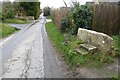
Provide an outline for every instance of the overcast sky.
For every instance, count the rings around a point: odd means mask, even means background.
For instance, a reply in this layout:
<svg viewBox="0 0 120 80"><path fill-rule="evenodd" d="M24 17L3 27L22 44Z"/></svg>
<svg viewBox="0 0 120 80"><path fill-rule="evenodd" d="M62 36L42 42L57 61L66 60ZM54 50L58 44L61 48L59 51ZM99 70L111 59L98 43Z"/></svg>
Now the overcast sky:
<svg viewBox="0 0 120 80"><path fill-rule="evenodd" d="M40 0L41 4L41 6L40 4L41 8L43 8L47 6L57 8L64 6L65 6L63 0ZM71 1L77 1L81 3L81 4L85 4L86 1L93 1L91 0L65 0L65 1L69 7L71 3ZM15 0L9 0L13 2ZM0 1L4 1L2 0L0 0Z"/></svg>
<svg viewBox="0 0 120 80"><path fill-rule="evenodd" d="M56 8L64 6L64 4L63 0L40 0L41 4L41 8L46 7L44 6L56 7ZM87 1L93 1L91 0L76 0L79 2L82 4L83 4ZM66 2L69 7L71 2L72 1L77 1L75 0L65 0L65 2Z"/></svg>

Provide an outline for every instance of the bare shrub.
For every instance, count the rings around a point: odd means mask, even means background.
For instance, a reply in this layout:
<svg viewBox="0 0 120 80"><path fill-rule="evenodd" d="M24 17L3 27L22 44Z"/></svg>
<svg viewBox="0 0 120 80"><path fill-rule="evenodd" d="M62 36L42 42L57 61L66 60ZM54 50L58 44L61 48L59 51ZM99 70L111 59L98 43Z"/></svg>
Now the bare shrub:
<svg viewBox="0 0 120 80"><path fill-rule="evenodd" d="M54 23L59 27L60 27L60 23L62 18L65 17L68 11L65 10L67 9L63 7L59 9L55 9L51 10L51 16Z"/></svg>

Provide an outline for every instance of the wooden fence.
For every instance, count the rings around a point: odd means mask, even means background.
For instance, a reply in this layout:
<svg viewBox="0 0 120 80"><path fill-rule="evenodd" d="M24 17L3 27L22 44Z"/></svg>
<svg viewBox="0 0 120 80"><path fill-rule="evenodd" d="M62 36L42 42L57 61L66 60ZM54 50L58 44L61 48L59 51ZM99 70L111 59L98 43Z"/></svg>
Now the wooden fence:
<svg viewBox="0 0 120 80"><path fill-rule="evenodd" d="M105 33L109 35L113 35L118 34L120 33L120 5L119 4L114 2L115 3L108 2L110 3L105 3L95 4L92 6L93 10L93 14L92 25L92 30L93 30Z"/></svg>

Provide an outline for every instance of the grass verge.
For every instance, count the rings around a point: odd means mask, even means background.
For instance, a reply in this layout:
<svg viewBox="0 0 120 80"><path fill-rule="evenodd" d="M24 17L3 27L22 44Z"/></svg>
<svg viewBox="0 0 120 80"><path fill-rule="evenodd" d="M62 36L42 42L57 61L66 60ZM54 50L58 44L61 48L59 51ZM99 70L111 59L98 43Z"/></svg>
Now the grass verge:
<svg viewBox="0 0 120 80"><path fill-rule="evenodd" d="M28 22L24 20L14 19L8 19L4 20L5 23L9 23L20 24L24 24Z"/></svg>
<svg viewBox="0 0 120 80"><path fill-rule="evenodd" d="M82 55L77 53L75 50L78 46L79 47L80 44L82 43L84 43L76 38L78 37L68 34L61 34L58 28L53 22L49 22L47 23L46 24L46 30L48 34L49 39L50 39L53 44L64 57L69 66L73 68L74 67L80 66L93 67L98 67L96 68L103 66L104 64L108 64L113 62L114 60L109 54L105 54L103 53L97 52L93 54ZM102 61L101 63L101 59L103 59ZM104 60L103 58L104 55Z"/></svg>
<svg viewBox="0 0 120 80"><path fill-rule="evenodd" d="M51 16L46 16L46 19L51 19Z"/></svg>
<svg viewBox="0 0 120 80"><path fill-rule="evenodd" d="M11 34L13 34L16 30L17 32L17 29L9 26L5 24L1 23L0 24L0 39L1 39L10 35Z"/></svg>
<svg viewBox="0 0 120 80"><path fill-rule="evenodd" d="M113 39L115 50L118 51L118 52L120 56L120 35L117 35L113 36Z"/></svg>

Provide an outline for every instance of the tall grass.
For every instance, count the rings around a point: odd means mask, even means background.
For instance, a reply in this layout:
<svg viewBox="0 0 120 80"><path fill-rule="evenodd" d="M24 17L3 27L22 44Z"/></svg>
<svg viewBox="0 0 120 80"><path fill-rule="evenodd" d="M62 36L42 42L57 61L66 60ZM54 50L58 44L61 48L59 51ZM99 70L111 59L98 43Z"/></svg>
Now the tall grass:
<svg viewBox="0 0 120 80"><path fill-rule="evenodd" d="M16 30L17 32L17 29L9 26L5 24L1 23L0 24L0 39L8 36L11 34L13 34Z"/></svg>

